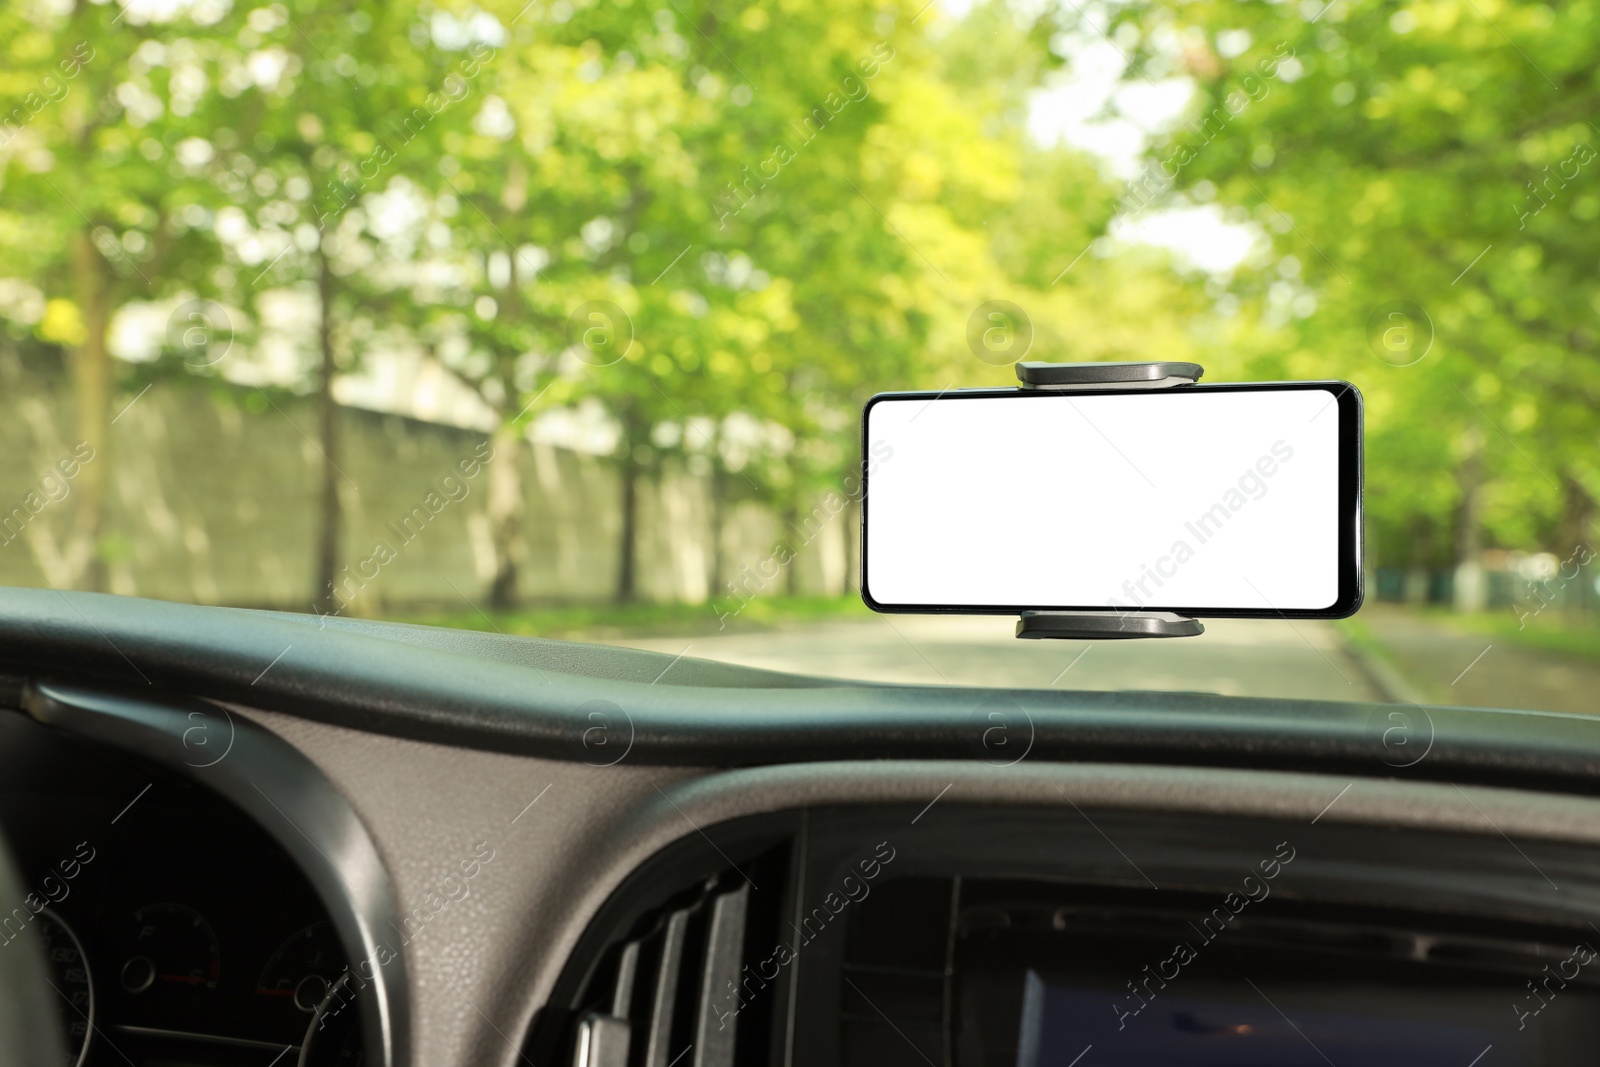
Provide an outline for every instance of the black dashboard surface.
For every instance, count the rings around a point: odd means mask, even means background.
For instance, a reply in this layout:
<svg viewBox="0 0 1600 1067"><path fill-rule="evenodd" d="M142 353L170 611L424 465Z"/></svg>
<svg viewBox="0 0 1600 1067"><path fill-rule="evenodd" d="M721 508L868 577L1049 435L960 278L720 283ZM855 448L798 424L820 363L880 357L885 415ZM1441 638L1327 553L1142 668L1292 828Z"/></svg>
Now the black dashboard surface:
<svg viewBox="0 0 1600 1067"><path fill-rule="evenodd" d="M155 695L174 692L250 705L376 732L460 746L583 761L599 713L623 732L631 763L684 766L740 766L839 759L986 759L997 715L1007 723L1009 737L1033 759L1162 763L1413 776L1593 793L1600 785L1600 721L1583 715L1239 698L1189 693L1067 692L831 683L684 659L663 674L671 659L651 653L334 618L214 608L85 593L11 589L0 603L0 675L0 699L15 702L28 679L67 677Z"/></svg>

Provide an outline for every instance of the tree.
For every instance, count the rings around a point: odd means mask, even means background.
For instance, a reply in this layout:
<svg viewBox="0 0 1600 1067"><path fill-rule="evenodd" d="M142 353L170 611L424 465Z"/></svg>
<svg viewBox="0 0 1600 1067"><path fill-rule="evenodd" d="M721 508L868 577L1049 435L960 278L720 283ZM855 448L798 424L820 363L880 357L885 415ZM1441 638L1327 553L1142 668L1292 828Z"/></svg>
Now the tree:
<svg viewBox="0 0 1600 1067"><path fill-rule="evenodd" d="M1292 301L1311 300L1317 311L1291 324L1292 354L1273 362L1308 376L1349 376L1368 395L1373 485L1386 487L1372 509L1380 550L1406 555L1418 529L1448 530L1455 564L1472 563L1485 531L1497 543L1539 546L1589 513L1600 485L1590 456L1600 384L1593 326L1593 220L1600 215L1600 198L1588 184L1597 134L1583 119L1596 90L1589 55L1599 32L1580 8L1556 10L1525 3L1404 5L1340 0L1324 6L1150 3L1119 9L1118 21L1140 35L1139 63L1180 62L1199 90L1189 121L1151 146L1149 160L1183 196L1213 195L1267 232L1274 251L1266 266L1237 287L1265 317ZM1417 339L1410 348L1385 349L1404 330ZM1161 41L1183 41L1177 55Z"/></svg>
<svg viewBox="0 0 1600 1067"><path fill-rule="evenodd" d="M333 387L340 373L356 368L362 352L349 326L392 294L385 268L412 255L406 234L388 242L365 210L371 198L400 182L403 198L408 175L435 173L438 114L450 109L475 75L474 54L439 47L417 3L329 5L291 0L249 10L220 49L217 126L206 137L212 153L199 172L221 185L229 202L220 208L215 233L234 276L233 297L246 305L273 289L300 289L315 307L315 360L304 377L317 398L316 446L322 461L317 496L313 606L332 611L338 588L342 544L341 495L350 482L343 470L339 410ZM425 202L432 184L423 184L416 198Z"/></svg>
<svg viewBox="0 0 1600 1067"><path fill-rule="evenodd" d="M40 527L31 539L48 580L57 585L104 590L108 500L114 466L110 432L120 376L108 348L109 329L118 310L135 301L159 299L172 289L169 272L177 262L199 271L207 261L207 246L183 222L179 208L198 193L178 158L184 145L209 127L206 87L218 74L211 45L216 28L207 11L194 9L153 16L79 2L61 11L16 6L0 13L0 38L7 40L8 67L0 76L0 98L17 102L0 119L0 247L43 289L48 300L38 336L67 350L75 405L73 435L90 457L75 480L70 534L63 547L45 543Z"/></svg>

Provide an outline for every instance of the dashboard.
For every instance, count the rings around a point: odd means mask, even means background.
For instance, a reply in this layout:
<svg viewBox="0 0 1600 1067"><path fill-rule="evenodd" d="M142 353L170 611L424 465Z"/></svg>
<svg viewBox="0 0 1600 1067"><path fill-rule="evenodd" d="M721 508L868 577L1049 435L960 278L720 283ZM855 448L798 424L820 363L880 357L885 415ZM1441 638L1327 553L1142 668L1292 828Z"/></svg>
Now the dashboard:
<svg viewBox="0 0 1600 1067"><path fill-rule="evenodd" d="M28 893L0 921L0 943L38 935L62 1009L68 1067L130 1064L139 1067L258 1067L359 1061L359 1051L334 1046L330 992L348 966L337 932L302 870L259 824L205 787L113 750L64 738L14 715L0 718L0 820Z"/></svg>
<svg viewBox="0 0 1600 1067"><path fill-rule="evenodd" d="M1241 1067L1439 1061L1466 1067L1564 1067L1600 1056L1600 720L1459 709L1239 700L1195 694L1086 694L845 685L622 650L88 596L17 593L0 608L0 822L21 889L0 915L0 965L38 946L70 1067L367 1064L377 1067L760 1067L1013 1067ZM296 650L263 678L260 668L289 643Z"/></svg>
<svg viewBox="0 0 1600 1067"><path fill-rule="evenodd" d="M1281 1067L1478 1061L1539 1067L1593 1063L1600 1048L1600 984L1591 973L1600 936L1584 917L1594 885L1593 855L1533 846L1528 854L1459 835L1406 831L1373 835L1309 822L1190 814L1136 815L957 804L924 810L912 805L818 807L724 823L651 859L615 896L576 951L535 1035L534 1062L626 1065L692 1055L697 1064L838 1064L847 1067L1068 1067L1072 1064ZM1536 867L1562 879L1564 899L1540 880Z"/></svg>

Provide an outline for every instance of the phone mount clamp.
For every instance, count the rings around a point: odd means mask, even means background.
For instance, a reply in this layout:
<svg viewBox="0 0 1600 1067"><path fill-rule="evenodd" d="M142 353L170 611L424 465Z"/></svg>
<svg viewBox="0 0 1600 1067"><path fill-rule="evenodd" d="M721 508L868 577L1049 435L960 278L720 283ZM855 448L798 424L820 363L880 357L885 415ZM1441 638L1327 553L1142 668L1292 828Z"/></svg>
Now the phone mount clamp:
<svg viewBox="0 0 1600 1067"><path fill-rule="evenodd" d="M1184 362L1056 363L1043 362L1019 362L1014 366L1023 390L1046 392L1067 392L1112 389L1160 389L1193 385L1205 373L1199 364ZM1016 638L1041 639L1111 640L1197 636L1205 630L1200 620L1170 612L1135 612L1113 611L1079 612L1023 611L1016 627Z"/></svg>

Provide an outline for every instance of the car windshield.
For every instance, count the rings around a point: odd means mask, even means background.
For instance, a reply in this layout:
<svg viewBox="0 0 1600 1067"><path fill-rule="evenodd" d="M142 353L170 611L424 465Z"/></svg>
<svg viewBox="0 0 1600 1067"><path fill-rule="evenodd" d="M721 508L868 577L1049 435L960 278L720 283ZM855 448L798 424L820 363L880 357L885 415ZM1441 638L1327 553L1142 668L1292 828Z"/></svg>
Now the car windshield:
<svg viewBox="0 0 1600 1067"><path fill-rule="evenodd" d="M1600 687L1594 526L1600 421L1594 60L1600 33L1588 7L1513 0L388 0L18 0L0 10L0 584L408 622L612 644L866 681L1443 703L1586 713ZM1017 641L1005 616L873 615L860 598L861 407L875 392L1013 386L1017 361L1192 360L1210 381L1349 380L1366 402L1365 607L1351 619L1208 619L1204 636L1162 641ZM994 554L1039 548L1023 533Z"/></svg>

